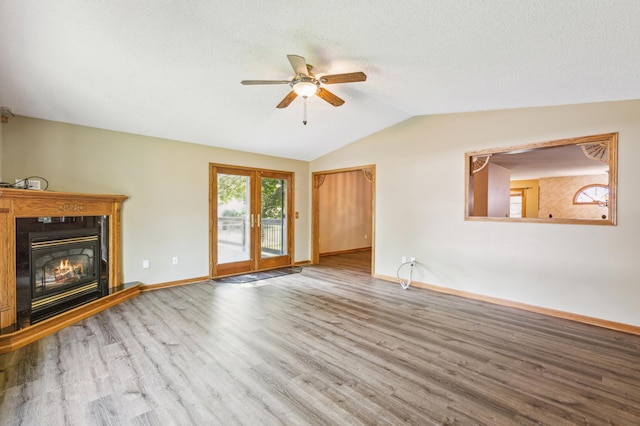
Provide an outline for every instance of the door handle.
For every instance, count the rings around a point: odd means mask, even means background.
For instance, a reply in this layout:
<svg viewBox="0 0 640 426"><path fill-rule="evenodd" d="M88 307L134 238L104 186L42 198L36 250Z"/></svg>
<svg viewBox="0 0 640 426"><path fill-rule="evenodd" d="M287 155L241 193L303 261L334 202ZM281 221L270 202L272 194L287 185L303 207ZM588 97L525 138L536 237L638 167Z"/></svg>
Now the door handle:
<svg viewBox="0 0 640 426"><path fill-rule="evenodd" d="M257 227L261 227L261 215L259 214L256 215L257 219Z"/></svg>
<svg viewBox="0 0 640 426"><path fill-rule="evenodd" d="M253 228L255 223L254 214L251 214L250 217L250 224L251 228Z"/></svg>

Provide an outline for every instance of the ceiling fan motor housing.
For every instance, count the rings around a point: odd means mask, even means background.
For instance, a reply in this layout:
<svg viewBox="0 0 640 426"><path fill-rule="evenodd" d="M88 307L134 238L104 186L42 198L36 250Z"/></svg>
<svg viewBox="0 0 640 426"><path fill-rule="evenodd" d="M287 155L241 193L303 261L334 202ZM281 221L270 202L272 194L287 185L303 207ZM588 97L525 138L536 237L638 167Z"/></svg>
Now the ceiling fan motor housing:
<svg viewBox="0 0 640 426"><path fill-rule="evenodd" d="M295 92L300 96L305 97L310 96L316 93L320 86L320 82L312 76L298 76L291 81L290 85Z"/></svg>

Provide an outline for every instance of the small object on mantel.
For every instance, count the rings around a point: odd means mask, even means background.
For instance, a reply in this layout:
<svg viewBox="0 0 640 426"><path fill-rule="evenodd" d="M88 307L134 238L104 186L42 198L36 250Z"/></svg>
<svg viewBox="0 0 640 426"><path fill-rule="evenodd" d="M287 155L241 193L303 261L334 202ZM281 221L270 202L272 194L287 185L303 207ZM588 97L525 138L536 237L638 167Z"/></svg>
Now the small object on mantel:
<svg viewBox="0 0 640 426"><path fill-rule="evenodd" d="M15 115L12 110L8 107L3 106L1 107L0 108L0 122L3 123L8 123L9 119L9 117L14 117Z"/></svg>

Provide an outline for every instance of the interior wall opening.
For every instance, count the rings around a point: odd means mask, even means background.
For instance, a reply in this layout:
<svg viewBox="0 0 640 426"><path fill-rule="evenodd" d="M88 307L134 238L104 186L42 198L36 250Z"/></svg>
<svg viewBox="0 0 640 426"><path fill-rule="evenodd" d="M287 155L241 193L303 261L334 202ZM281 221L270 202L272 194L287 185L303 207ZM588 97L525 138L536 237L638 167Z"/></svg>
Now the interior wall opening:
<svg viewBox="0 0 640 426"><path fill-rule="evenodd" d="M312 263L319 264L321 256L360 252L370 252L371 274L374 269L374 247L375 237L374 233L375 178L375 165L363 166L343 169L313 172L312 177Z"/></svg>

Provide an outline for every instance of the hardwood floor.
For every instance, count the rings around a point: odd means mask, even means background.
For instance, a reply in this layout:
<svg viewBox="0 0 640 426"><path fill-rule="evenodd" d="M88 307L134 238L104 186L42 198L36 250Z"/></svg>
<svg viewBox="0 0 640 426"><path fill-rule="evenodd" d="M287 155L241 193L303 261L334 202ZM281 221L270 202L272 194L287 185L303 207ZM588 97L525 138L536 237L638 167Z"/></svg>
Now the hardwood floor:
<svg viewBox="0 0 640 426"><path fill-rule="evenodd" d="M247 284L216 284L205 282L147 292L14 352L0 356L0 425L57 425L330 424L539 425L636 425L640 424L640 337L513 309L397 285L370 278L367 252L321 258L321 265L305 267L303 272Z"/></svg>

